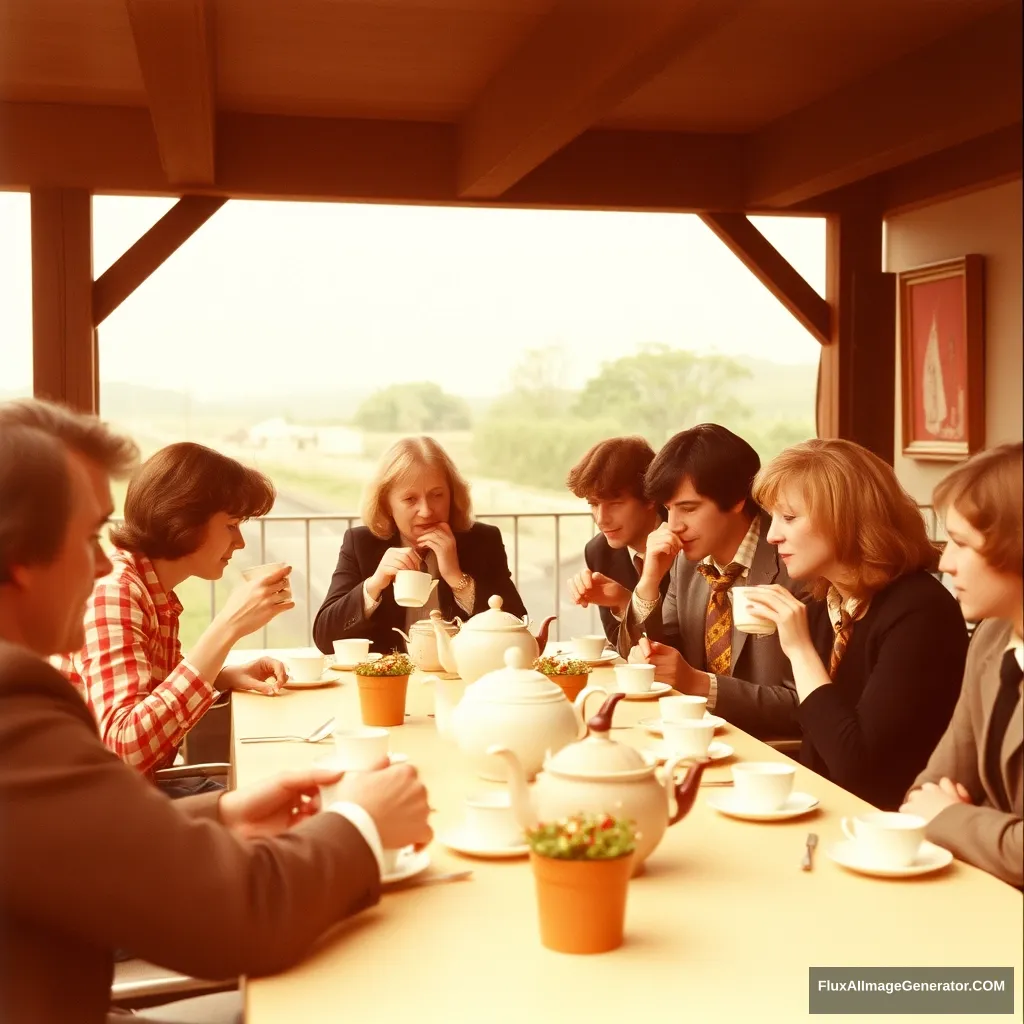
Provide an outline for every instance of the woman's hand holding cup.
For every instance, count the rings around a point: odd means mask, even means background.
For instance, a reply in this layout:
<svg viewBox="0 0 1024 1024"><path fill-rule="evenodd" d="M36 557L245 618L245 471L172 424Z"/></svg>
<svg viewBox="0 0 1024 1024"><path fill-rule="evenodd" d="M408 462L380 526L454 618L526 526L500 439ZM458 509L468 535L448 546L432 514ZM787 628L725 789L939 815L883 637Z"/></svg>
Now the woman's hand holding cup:
<svg viewBox="0 0 1024 1024"><path fill-rule="evenodd" d="M285 565L259 577L248 580L231 593L220 615L227 624L235 637L240 638L256 632L279 614L295 607L291 594L289 581L291 566Z"/></svg>
<svg viewBox="0 0 1024 1024"><path fill-rule="evenodd" d="M392 584L398 571L411 570L417 571L421 569L422 560L411 547L394 547L387 549L381 559L375 572L366 582L367 590L372 600L378 600L380 595L386 587Z"/></svg>

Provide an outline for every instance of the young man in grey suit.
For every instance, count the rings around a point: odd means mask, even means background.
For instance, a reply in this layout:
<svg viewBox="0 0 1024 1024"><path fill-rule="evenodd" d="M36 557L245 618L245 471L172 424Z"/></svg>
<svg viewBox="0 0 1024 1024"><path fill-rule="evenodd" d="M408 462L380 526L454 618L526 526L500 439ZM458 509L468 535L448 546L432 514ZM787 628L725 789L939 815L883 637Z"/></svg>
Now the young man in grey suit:
<svg viewBox="0 0 1024 1024"><path fill-rule="evenodd" d="M717 424L701 424L671 437L646 471L645 490L648 498L667 507L669 520L648 537L643 573L633 593L619 631L618 650L624 658L635 644L657 668L656 679L671 683L678 691L708 697L708 710L762 739L791 738L800 734L795 713L797 699L789 664L775 635L753 637L733 627L731 587L776 583L800 594L767 536L770 520L751 498L751 484L761 465L754 448L734 433ZM665 574L671 574L667 593L662 601L660 589Z"/></svg>

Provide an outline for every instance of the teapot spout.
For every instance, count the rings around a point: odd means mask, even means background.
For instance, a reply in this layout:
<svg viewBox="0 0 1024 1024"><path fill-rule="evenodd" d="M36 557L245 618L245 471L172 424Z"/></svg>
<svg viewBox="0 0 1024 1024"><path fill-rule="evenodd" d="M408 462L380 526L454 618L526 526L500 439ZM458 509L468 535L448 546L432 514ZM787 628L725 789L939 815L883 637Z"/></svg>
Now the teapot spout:
<svg viewBox="0 0 1024 1024"><path fill-rule="evenodd" d="M392 627L392 630L398 634L405 641L407 645L411 642L409 637L403 630L398 627Z"/></svg>
<svg viewBox="0 0 1024 1024"><path fill-rule="evenodd" d="M558 616L550 616L544 619L535 638L538 645L539 653L542 656L548 641L548 636L551 623L555 621Z"/></svg>
<svg viewBox="0 0 1024 1024"><path fill-rule="evenodd" d="M444 627L442 614L437 608L430 612L430 618L436 641L438 660L446 673L457 674L458 670L450 637Z"/></svg>
<svg viewBox="0 0 1024 1024"><path fill-rule="evenodd" d="M706 757L693 760L680 758L674 759L666 765L666 789L668 793L669 811L669 826L684 818L694 804L704 769L712 762ZM690 763L685 775L678 785L675 781L675 771L682 763Z"/></svg>
<svg viewBox="0 0 1024 1024"><path fill-rule="evenodd" d="M537 820L523 767L515 753L506 747L492 745L487 750L488 755L497 756L505 762L512 809L519 826L525 831L536 826Z"/></svg>

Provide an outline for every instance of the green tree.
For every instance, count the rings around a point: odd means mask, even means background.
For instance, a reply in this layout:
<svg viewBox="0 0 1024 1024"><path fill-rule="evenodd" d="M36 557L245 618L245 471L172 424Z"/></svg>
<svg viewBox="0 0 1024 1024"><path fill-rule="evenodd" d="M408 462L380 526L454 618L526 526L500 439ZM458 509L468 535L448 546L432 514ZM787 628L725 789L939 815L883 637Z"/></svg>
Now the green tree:
<svg viewBox="0 0 1024 1024"><path fill-rule="evenodd" d="M573 413L580 418L613 417L625 432L644 434L656 448L673 433L697 423L735 417L741 408L730 392L737 381L749 376L749 371L734 360L723 356L703 356L664 345L650 345L635 354L604 364L597 375L588 381L573 407Z"/></svg>
<svg viewBox="0 0 1024 1024"><path fill-rule="evenodd" d="M446 393L438 384L431 382L414 382L391 385L373 394L363 401L353 417L352 424L367 431L384 432L421 432L468 429L471 424L469 409L463 399Z"/></svg>

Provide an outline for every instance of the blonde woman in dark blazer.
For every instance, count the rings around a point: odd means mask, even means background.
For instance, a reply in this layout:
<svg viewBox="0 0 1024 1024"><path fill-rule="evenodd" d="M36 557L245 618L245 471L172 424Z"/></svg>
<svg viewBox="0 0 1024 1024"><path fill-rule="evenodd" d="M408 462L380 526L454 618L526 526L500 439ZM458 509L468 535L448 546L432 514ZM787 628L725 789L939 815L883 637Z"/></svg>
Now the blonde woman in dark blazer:
<svg viewBox="0 0 1024 1024"><path fill-rule="evenodd" d="M970 646L961 695L951 722L923 771L900 809L928 820L927 839L952 851L958 857L1017 887L1024 887L1024 714L1021 697L1024 600L1022 489L1022 445L1018 442L983 452L946 477L935 491L935 505L945 509L948 541L939 567L951 576L966 619L980 623Z"/></svg>

